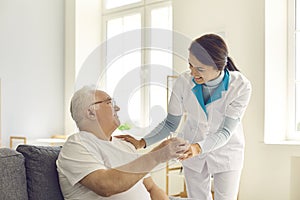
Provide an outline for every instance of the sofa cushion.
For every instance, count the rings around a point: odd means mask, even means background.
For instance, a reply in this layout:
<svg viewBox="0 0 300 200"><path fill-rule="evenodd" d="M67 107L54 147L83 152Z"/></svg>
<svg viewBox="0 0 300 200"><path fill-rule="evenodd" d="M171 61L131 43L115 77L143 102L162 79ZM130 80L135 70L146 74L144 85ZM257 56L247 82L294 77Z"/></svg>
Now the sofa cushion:
<svg viewBox="0 0 300 200"><path fill-rule="evenodd" d="M0 179L0 199L3 200L28 200L26 184L26 175L23 155L14 150L6 148L0 148L0 174L1 172Z"/></svg>
<svg viewBox="0 0 300 200"><path fill-rule="evenodd" d="M58 174L56 168L56 160L60 151L61 147L42 146L20 145L17 147L17 151L21 152L25 158L25 162L27 182L27 188L28 196L30 200L64 200L61 192L58 178Z"/></svg>

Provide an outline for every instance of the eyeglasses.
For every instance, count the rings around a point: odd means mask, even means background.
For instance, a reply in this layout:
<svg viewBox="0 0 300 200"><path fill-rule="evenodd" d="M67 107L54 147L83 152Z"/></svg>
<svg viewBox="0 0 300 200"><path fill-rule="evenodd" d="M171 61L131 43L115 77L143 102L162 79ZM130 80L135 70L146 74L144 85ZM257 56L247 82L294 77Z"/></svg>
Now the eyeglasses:
<svg viewBox="0 0 300 200"><path fill-rule="evenodd" d="M189 62L190 69L195 69L199 72L205 72L207 69L200 67L195 67L190 63Z"/></svg>
<svg viewBox="0 0 300 200"><path fill-rule="evenodd" d="M108 99L100 101L95 102L89 105L91 106L102 103L106 103L109 104L110 102L113 109L116 105L116 103L114 99L112 98L108 98Z"/></svg>

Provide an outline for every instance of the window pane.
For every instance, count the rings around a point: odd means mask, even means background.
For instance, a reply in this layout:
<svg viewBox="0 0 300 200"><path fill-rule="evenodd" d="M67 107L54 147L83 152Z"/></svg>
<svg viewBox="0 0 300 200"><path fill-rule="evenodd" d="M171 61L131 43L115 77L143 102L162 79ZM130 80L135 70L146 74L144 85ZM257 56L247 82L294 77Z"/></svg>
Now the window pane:
<svg viewBox="0 0 300 200"><path fill-rule="evenodd" d="M167 77L168 75L172 75L172 54L167 52L158 51L152 50L151 53L151 83L152 83L150 87L150 109L156 107L156 111L161 113L157 113L158 116L155 116L157 121L155 122L159 122L166 116L161 114L167 114L167 99L166 101L167 96L166 91ZM159 111L158 108L162 108Z"/></svg>
<svg viewBox="0 0 300 200"><path fill-rule="evenodd" d="M150 39L150 45L155 46L152 42L159 43L161 48L157 49L152 49L145 51L146 65L141 64L142 60L142 51L138 49L131 52L125 52L112 62L111 63L107 63L109 67L106 74L106 82L107 90L112 96L115 90L126 76L134 71L134 80L130 80L130 82L139 82L138 87L130 90L130 95L124 93L124 95L129 98L125 99L116 99L121 108L119 115L122 122L132 122L136 125L143 127L150 125L149 122L153 125L161 121L166 115L166 107L167 103L166 98L166 86L167 76L172 74L172 31L170 31L170 35L165 38L154 34L145 37ZM107 37L108 39L128 31L141 28L141 14L132 14L107 21ZM150 22L147 27L172 30L172 10L171 6L163 6L165 7L154 8L150 9L149 15L145 16L147 23ZM115 54L116 48L112 47L107 47L107 58L111 57ZM124 1L120 1L118 6L127 5ZM122 106L122 101L127 101L127 107ZM124 110L128 111L129 116L123 116ZM141 38L135 38L140 44L142 47ZM122 84L128 89L128 82ZM147 82L150 81L150 85L143 85L143 83ZM140 74L136 74L137 70L142 70ZM141 68L141 66L149 66L151 63L150 67ZM152 121L149 120L150 117L148 113L151 115ZM139 2L135 0L129 2ZM113 8L114 6L109 7Z"/></svg>
<svg viewBox="0 0 300 200"><path fill-rule="evenodd" d="M129 54L123 55L111 64L107 70L107 84L106 82L107 89L110 94L114 94L113 93L120 82L120 80L125 77L123 76L129 75L130 72L141 65L141 51L139 50L140 51L136 51ZM136 78L139 79L139 77Z"/></svg>
<svg viewBox="0 0 300 200"><path fill-rule="evenodd" d="M300 83L296 84L296 100L295 98L296 102L296 121L297 131L299 131L300 133Z"/></svg>
<svg viewBox="0 0 300 200"><path fill-rule="evenodd" d="M161 8L155 9L154 8L151 12L151 27L155 28L159 28L172 30L172 8L173 7L169 6Z"/></svg>
<svg viewBox="0 0 300 200"><path fill-rule="evenodd" d="M162 49L160 50L156 50L154 49L150 51L150 56L151 70L150 79L152 84L150 86L150 116L151 114L150 124L153 126L157 125L160 122L166 117L167 109L167 101L166 86L167 76L172 74L172 31L170 31L169 36L165 38L157 38L157 36L151 35L151 43L159 41L163 41L161 45ZM171 5L166 7L159 8L151 10L151 27L156 28L167 29L172 30L172 14Z"/></svg>
<svg viewBox="0 0 300 200"><path fill-rule="evenodd" d="M296 12L296 21L295 19L296 25L296 29L299 30L300 28L300 0L296 0L295 3L296 3L296 7L295 10L296 8L295 14Z"/></svg>
<svg viewBox="0 0 300 200"><path fill-rule="evenodd" d="M107 39L109 39L121 33L122 33L122 29L123 29L122 25L123 23L123 19L121 18L116 18L118 19L109 20L107 23Z"/></svg>
<svg viewBox="0 0 300 200"><path fill-rule="evenodd" d="M136 14L132 15L124 16L123 25L123 32L129 31L131 30L140 29L141 27L141 15L139 14Z"/></svg>
<svg viewBox="0 0 300 200"><path fill-rule="evenodd" d="M296 49L295 53L296 57L295 60L296 58L296 66L295 70L296 74L295 76L296 80L300 81L300 32L297 32L296 35Z"/></svg>
<svg viewBox="0 0 300 200"><path fill-rule="evenodd" d="M138 12L137 14L128 15L123 17L118 18L109 20L107 22L107 34L106 38L109 39L117 35L125 32L128 31L141 28L141 16Z"/></svg>
<svg viewBox="0 0 300 200"><path fill-rule="evenodd" d="M140 85L141 81L139 74L141 73L137 73L136 70L140 71L141 59L141 51L139 50L129 54L123 55L110 65L106 72L107 72L106 78L106 82L107 92L115 97L121 108L120 116L121 122L134 122L140 125L141 108L140 103L141 99L140 94L140 88L133 88ZM134 79L128 79L128 77L133 77L134 75Z"/></svg>
<svg viewBox="0 0 300 200"><path fill-rule="evenodd" d="M140 120L141 112L141 97L140 90L133 91L135 93L129 94L130 92L121 89L128 83L128 88L132 85L139 85L141 81L139 75L140 73L135 71L140 70L141 62L141 52L140 48L132 51L125 46L126 39L126 35L122 35L122 33L135 29L141 29L141 16L138 12L138 14L127 15L125 16L107 21L107 40L108 40L115 36L123 38L121 37L125 37L119 41L124 41L124 44L119 44L111 43L107 42L107 59L106 84L106 91L111 95L115 95L117 90L117 97L124 97L116 99L118 104L121 108L121 112L118 113L122 122L130 122L141 123L136 120ZM124 80L128 79L128 77L133 76L132 74L135 69L134 80L130 79L135 82L129 82L124 83ZM141 37L137 37L134 41L136 45L141 47ZM132 93L133 88L130 88ZM123 92L125 94L119 94ZM111 44L113 46L108 46ZM118 45L117 47L114 45Z"/></svg>
<svg viewBox="0 0 300 200"><path fill-rule="evenodd" d="M295 115L296 129L300 134L300 0L297 0L295 1L296 5L296 39L295 62L295 77L296 81L295 100Z"/></svg>
<svg viewBox="0 0 300 200"><path fill-rule="evenodd" d="M108 9L110 9L120 7L126 5L128 5L134 3L140 2L142 0L106 0L105 8Z"/></svg>
<svg viewBox="0 0 300 200"><path fill-rule="evenodd" d="M141 105L141 92L142 88L139 88L139 89L133 92L130 96L128 100L128 112L130 120L126 119L129 120L127 121L133 123L135 126L140 127L142 126L141 117L141 109L140 111ZM140 82L140 79L136 80ZM143 133L138 133L141 134Z"/></svg>

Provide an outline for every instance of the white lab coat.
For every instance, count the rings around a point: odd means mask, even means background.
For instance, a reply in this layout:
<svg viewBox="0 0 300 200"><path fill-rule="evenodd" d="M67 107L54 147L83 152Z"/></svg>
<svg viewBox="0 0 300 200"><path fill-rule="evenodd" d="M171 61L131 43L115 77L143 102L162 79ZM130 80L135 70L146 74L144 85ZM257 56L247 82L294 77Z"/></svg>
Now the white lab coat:
<svg viewBox="0 0 300 200"><path fill-rule="evenodd" d="M249 102L251 91L251 85L247 78L237 71L229 71L229 83L228 90L222 92L222 97L206 105L207 116L206 114L198 102L196 97L192 90L195 85L192 79L193 77L188 73L181 74L175 83L170 100L168 110L169 113L177 116L186 113L187 115L186 121L183 126L182 131L185 139L192 143L197 143L205 139L208 134L212 134L216 132L222 124L225 116L242 120L243 115ZM226 145L220 148L211 152L205 153L183 161L183 166L200 172L206 162L207 163L208 171L213 174L216 173L233 170L241 170L243 166L244 154L244 143L245 145L242 123L240 123Z"/></svg>

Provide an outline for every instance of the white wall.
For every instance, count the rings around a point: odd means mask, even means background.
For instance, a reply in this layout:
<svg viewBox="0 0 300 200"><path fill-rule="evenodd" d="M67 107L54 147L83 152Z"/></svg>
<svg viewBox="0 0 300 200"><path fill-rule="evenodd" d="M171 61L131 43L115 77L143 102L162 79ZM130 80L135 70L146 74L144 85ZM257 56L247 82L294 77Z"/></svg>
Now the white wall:
<svg viewBox="0 0 300 200"><path fill-rule="evenodd" d="M16 135L25 136L31 139L41 137L48 137L53 134L62 134L64 129L63 111L64 88L64 1L60 0L0 0L0 76L2 84L2 135L3 145L8 146L8 140L10 135Z"/></svg>
<svg viewBox="0 0 300 200"><path fill-rule="evenodd" d="M294 173L295 166L290 164L297 162L291 162L292 156L300 156L300 146L276 145L267 145L263 143L264 133L264 32L264 13L264 1L258 0L230 0L226 1L212 0L208 1L204 0L174 0L174 30L193 38L197 37L206 32L217 31L225 31L226 39L230 51L230 55L243 73L249 78L252 83L253 91L251 101L243 120L246 140L245 159L245 164L242 176L240 188L239 200L280 200L295 199L299 192L295 188L300 188L300 186L290 185L300 183L294 180L300 179L299 175ZM183 66L178 69L183 70L187 66Z"/></svg>
<svg viewBox="0 0 300 200"><path fill-rule="evenodd" d="M2 140L7 147L9 135L24 135L31 138L40 137L47 137L55 133L62 133L64 129L64 81L68 74L64 78L64 0L0 0L0 74L2 89L1 109L2 123ZM174 29L192 38L197 37L205 32L214 31L225 31L227 43L230 49L230 54L243 73L252 81L253 92L250 104L243 121L246 139L245 166L243 171L240 189L239 200L276 200L297 199L299 195L298 187L300 177L297 171L300 162L294 158L300 156L300 146L268 145L263 144L264 132L264 17L264 1L258 0L230 0L226 1L212 0L173 0L174 6ZM177 70L185 70L187 65L181 64ZM86 54L92 45L90 45L82 55ZM81 35L81 42L87 36ZM74 66L76 62L73 54ZM74 35L73 45L76 39ZM75 75L73 70L71 76Z"/></svg>

